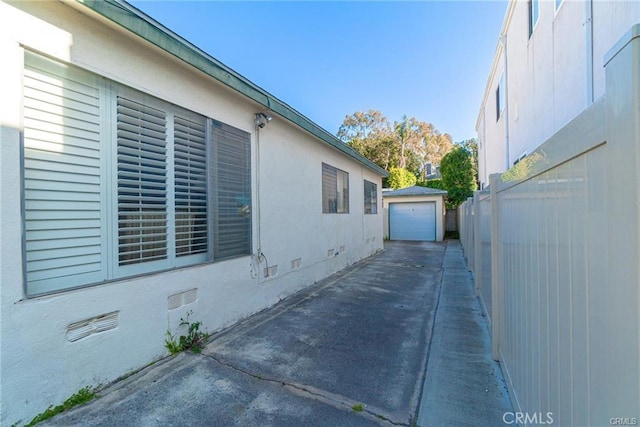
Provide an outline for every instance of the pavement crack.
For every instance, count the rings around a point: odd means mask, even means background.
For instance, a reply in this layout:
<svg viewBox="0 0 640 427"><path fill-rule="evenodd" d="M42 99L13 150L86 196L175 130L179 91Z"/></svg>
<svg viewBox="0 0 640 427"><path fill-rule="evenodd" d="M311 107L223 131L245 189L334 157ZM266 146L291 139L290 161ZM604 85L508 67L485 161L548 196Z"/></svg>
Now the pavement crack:
<svg viewBox="0 0 640 427"><path fill-rule="evenodd" d="M245 369L239 367L225 361L213 354L209 353L202 355L211 359L220 365L255 379L278 385L286 388L296 395L318 401L336 408L368 419L381 425L404 426L410 426L409 422L404 422L393 419L392 415L386 414L383 410L366 405L347 397L333 393L310 386L257 374ZM353 409L359 406L363 408L358 411Z"/></svg>

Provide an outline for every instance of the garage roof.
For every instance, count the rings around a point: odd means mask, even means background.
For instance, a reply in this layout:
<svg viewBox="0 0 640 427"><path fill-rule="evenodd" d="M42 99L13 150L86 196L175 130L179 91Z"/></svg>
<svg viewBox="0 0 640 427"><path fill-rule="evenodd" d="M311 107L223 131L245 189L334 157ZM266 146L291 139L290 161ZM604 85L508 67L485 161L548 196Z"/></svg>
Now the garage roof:
<svg viewBox="0 0 640 427"><path fill-rule="evenodd" d="M385 197L416 196L426 196L447 195L447 191L425 187L419 186L415 186L394 190L383 190L382 195Z"/></svg>

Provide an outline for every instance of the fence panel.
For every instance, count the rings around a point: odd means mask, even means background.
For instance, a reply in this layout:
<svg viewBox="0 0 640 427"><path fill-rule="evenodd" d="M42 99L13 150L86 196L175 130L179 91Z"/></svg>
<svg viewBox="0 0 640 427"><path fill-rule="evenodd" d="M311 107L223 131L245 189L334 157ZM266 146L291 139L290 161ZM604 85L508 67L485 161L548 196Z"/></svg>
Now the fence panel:
<svg viewBox="0 0 640 427"><path fill-rule="evenodd" d="M640 45L640 28L635 26L606 58L606 95L594 103L515 167L501 176L491 176L490 195L477 193L460 208L463 245L475 277L478 293L491 320L494 357L500 360L516 410L530 415L539 414L548 422L549 413L555 425L604 425L640 422L640 190Z"/></svg>

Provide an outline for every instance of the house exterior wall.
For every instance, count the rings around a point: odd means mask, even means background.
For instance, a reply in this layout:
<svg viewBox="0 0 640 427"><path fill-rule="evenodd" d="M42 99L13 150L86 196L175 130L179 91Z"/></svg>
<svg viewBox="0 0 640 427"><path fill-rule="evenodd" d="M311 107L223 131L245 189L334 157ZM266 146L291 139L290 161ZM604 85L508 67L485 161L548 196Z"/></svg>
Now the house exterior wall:
<svg viewBox="0 0 640 427"><path fill-rule="evenodd" d="M211 333L246 317L382 248L382 214L364 215L363 179L377 184L379 201L382 176L279 116L257 133L253 115L263 107L79 4L56 2L0 3L0 50L3 59L0 73L0 221L0 424L25 423L50 405L58 404L83 386L105 384L167 355L164 343L166 330L176 331L179 320L193 310L192 320L200 320ZM112 281L103 284L31 298L24 294L21 148L24 58L26 49L48 56L248 132L251 136L252 190L252 244L254 255L259 245L270 267L277 266L277 271L269 277L264 277L265 262L249 256ZM350 209L348 214L322 214L322 161L349 173ZM69 324L113 312L117 313L117 328L73 342L65 338ZM256 217L259 205L261 221Z"/></svg>
<svg viewBox="0 0 640 427"><path fill-rule="evenodd" d="M393 197L383 197L383 227L384 239L389 239L389 204L394 203L410 203L435 202L436 204L435 208L436 212L436 241L441 241L444 239L445 223L445 210L442 196L397 196Z"/></svg>
<svg viewBox="0 0 640 427"><path fill-rule="evenodd" d="M578 1L564 0L556 10L556 1L539 1L539 19L529 37L529 2L522 0L512 0L508 6L487 85L476 128L479 140L480 176L481 186L487 186L489 174L505 172L520 157L531 152L604 94L604 55L632 24L640 21L640 3L633 1ZM495 82L504 71L507 86L506 113L507 123L495 122Z"/></svg>

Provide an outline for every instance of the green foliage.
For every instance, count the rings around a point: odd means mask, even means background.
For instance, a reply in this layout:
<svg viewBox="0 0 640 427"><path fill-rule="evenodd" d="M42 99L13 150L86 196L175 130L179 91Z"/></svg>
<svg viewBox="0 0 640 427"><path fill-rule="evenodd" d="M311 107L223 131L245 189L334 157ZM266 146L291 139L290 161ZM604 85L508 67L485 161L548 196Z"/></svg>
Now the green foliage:
<svg viewBox="0 0 640 427"><path fill-rule="evenodd" d="M338 138L375 163L386 170L396 167L406 169L417 176L424 176L424 164L428 162L438 165L445 154L452 149L453 145L450 135L441 133L431 124L405 115L398 121L390 122L380 111L370 110L366 112L358 112L346 116L337 133Z"/></svg>
<svg viewBox="0 0 640 427"><path fill-rule="evenodd" d="M50 406L47 410L33 418L25 427L31 427L38 423L49 419L58 414L68 410L76 406L84 404L97 397L96 387L86 386L65 400L62 405Z"/></svg>
<svg viewBox="0 0 640 427"><path fill-rule="evenodd" d="M401 168L391 168L389 171L388 184L391 188L395 189L399 189L403 188L410 187L416 184L416 179L415 175L405 169Z"/></svg>
<svg viewBox="0 0 640 427"><path fill-rule="evenodd" d="M542 162L543 158L539 153L533 153L523 159L507 171L508 172L503 173L501 177L504 182L515 181L525 179L530 176L531 173L534 169L538 163Z"/></svg>
<svg viewBox="0 0 640 427"><path fill-rule="evenodd" d="M435 189L446 190L443 183L442 179L433 179L429 180L424 180L418 181L416 185Z"/></svg>
<svg viewBox="0 0 640 427"><path fill-rule="evenodd" d="M364 409L364 405L361 403L357 403L359 404L355 404L352 406L352 410L355 412L362 412Z"/></svg>
<svg viewBox="0 0 640 427"><path fill-rule="evenodd" d="M464 146L459 146L443 157L440 167L440 171L442 175L442 182L448 193L448 198L446 204L446 209L455 209L470 196L477 187L471 153Z"/></svg>
<svg viewBox="0 0 640 427"><path fill-rule="evenodd" d="M169 352L173 355L186 350L190 350L195 353L200 353L205 346L211 334L200 330L202 324L200 321L194 322L189 322L189 316L193 313L190 310L187 314L186 319L181 318L179 325L187 328L187 335L181 335L177 340L169 330L166 334L165 346Z"/></svg>

